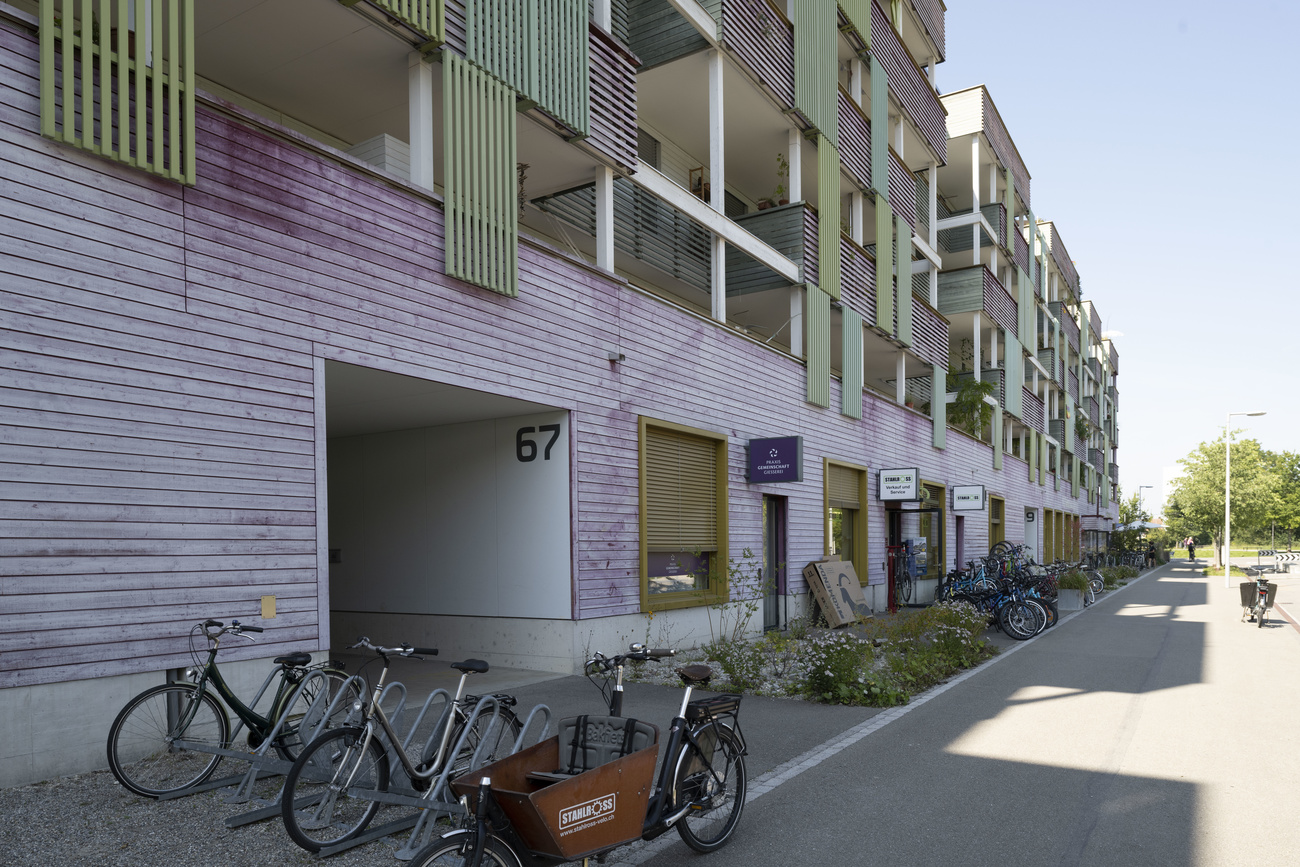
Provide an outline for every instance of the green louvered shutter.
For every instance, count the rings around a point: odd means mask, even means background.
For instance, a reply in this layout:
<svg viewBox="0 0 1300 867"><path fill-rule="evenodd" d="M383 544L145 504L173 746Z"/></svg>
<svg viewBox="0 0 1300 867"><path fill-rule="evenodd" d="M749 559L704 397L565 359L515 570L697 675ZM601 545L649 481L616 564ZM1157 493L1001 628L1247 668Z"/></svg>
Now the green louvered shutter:
<svg viewBox="0 0 1300 867"><path fill-rule="evenodd" d="M863 361L863 327L861 315L846 307L842 313L841 329L842 335L842 382L841 411L843 415L857 419L862 417Z"/></svg>
<svg viewBox="0 0 1300 867"><path fill-rule="evenodd" d="M806 316L807 330L805 342L806 350L806 398L808 402L823 407L830 407L830 390L829 386L830 370L830 297L814 285L808 284L805 293L807 312Z"/></svg>
<svg viewBox="0 0 1300 867"><path fill-rule="evenodd" d="M932 443L935 448L946 449L946 382L947 370L936 366L932 370L931 409L933 428L933 434Z"/></svg>
<svg viewBox="0 0 1300 867"><path fill-rule="evenodd" d="M1024 362L1022 346L1016 338L1005 334L1004 385L1005 396L1003 409L1017 418L1023 418L1023 400Z"/></svg>
<svg viewBox="0 0 1300 867"><path fill-rule="evenodd" d="M1003 434L1003 416L1001 410L995 408L992 414L992 425L993 465L994 469L999 470L1003 469L1003 453L1004 449Z"/></svg>
<svg viewBox="0 0 1300 867"><path fill-rule="evenodd" d="M872 184L878 193L887 197L889 186L889 112L888 79L887 73L883 65L873 57L870 64L871 132L871 160Z"/></svg>
<svg viewBox="0 0 1300 867"><path fill-rule="evenodd" d="M874 326L892 336L895 332L894 321L894 289L893 270L894 248L894 224L892 210L887 200L877 192L876 199L876 314Z"/></svg>
<svg viewBox="0 0 1300 867"><path fill-rule="evenodd" d="M157 0L140 6L131 19L132 4L124 0L40 0L40 106L42 135L189 186L195 184L195 17L193 0Z"/></svg>
<svg viewBox="0 0 1300 867"><path fill-rule="evenodd" d="M471 62L495 76L519 93L536 101L538 73L538 0L466 0L467 57Z"/></svg>
<svg viewBox="0 0 1300 867"><path fill-rule="evenodd" d="M837 51L838 21L836 0L801 0L793 6L795 106L825 138L838 147L838 55Z"/></svg>
<svg viewBox="0 0 1300 867"><path fill-rule="evenodd" d="M514 91L480 69L448 52L444 64L444 159L446 274L514 298L518 292L516 181L516 120Z"/></svg>
<svg viewBox="0 0 1300 867"><path fill-rule="evenodd" d="M432 43L439 45L445 41L445 9L443 0L372 0L375 5L420 33L429 37Z"/></svg>
<svg viewBox="0 0 1300 867"><path fill-rule="evenodd" d="M590 134L590 105L588 21L588 5L586 0L541 0L538 19L539 31L537 92L535 98L539 106L582 136Z"/></svg>
<svg viewBox="0 0 1300 867"><path fill-rule="evenodd" d="M897 251L896 259L897 313L898 326L897 331L897 338L905 346L911 346L913 342L912 335L913 314L912 293L911 227L902 215L896 215Z"/></svg>
<svg viewBox="0 0 1300 867"><path fill-rule="evenodd" d="M840 229L841 211L840 188L840 158L838 150L826 136L818 135L818 190L819 196L818 227L818 278L821 289L833 299L839 299L841 288L841 262Z"/></svg>
<svg viewBox="0 0 1300 867"><path fill-rule="evenodd" d="M871 39L871 21L873 0L839 0L838 4L849 21L869 48Z"/></svg>

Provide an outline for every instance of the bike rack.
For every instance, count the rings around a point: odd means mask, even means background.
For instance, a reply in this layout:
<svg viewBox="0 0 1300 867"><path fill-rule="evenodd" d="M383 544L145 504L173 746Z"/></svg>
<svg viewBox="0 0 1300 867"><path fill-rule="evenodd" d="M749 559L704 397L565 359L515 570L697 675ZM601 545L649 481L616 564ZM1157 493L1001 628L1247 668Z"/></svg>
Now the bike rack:
<svg viewBox="0 0 1300 867"><path fill-rule="evenodd" d="M204 752L250 763L248 771L205 782L185 789L160 796L158 800L169 800L218 789L238 785L236 793L227 799L227 803L243 803L251 799L252 786L257 780L278 774L285 775L292 764L273 753L273 744L284 724L288 709L292 709L305 688L315 679L327 677L322 669L310 669L291 694L286 706L286 713L279 718L264 741L252 752L179 740L178 745L197 752ZM347 686L355 683L363 693L366 682L358 675L351 675L329 705L303 743L307 743L323 732L325 724L339 708L339 703L347 693ZM273 669L249 706L255 707L278 672ZM240 731L245 727L240 719L230 734L229 744L233 744ZM324 694L322 690L307 708L308 715L318 706Z"/></svg>
<svg viewBox="0 0 1300 867"><path fill-rule="evenodd" d="M411 828L409 839L394 855L400 860L410 860L431 841L438 818L442 815L452 816L465 814L463 806L451 793L448 785L452 762L445 761L442 771L430 781L429 788L422 794L409 787L399 791L351 790L350 795L391 805L413 807L416 812L371 829L355 837L321 849L318 855L327 857ZM482 765L484 751L498 725L502 725L500 714L501 703L492 695L484 695L468 715L466 724L456 742L448 745L447 757L458 755L465 746L476 721L485 713L493 714L484 736L476 746L470 760L471 767ZM449 695L441 689L432 693L403 740L402 747L405 751L434 698L441 692L447 699L437 725L432 730L421 754L426 755L438 748L434 740L443 737L443 726L448 723L452 708ZM540 703L531 710L508 754L512 755L520 750L536 720L541 719L542 730L538 740L545 739L549 733L552 715L550 709ZM395 762L396 768L402 769L400 762Z"/></svg>

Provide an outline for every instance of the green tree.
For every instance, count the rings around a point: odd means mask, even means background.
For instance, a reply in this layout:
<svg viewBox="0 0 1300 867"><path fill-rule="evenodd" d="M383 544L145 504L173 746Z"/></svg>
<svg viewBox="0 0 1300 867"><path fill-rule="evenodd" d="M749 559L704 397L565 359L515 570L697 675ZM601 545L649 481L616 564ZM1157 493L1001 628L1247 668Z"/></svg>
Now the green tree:
<svg viewBox="0 0 1300 867"><path fill-rule="evenodd" d="M1150 514L1141 507L1138 495L1135 494L1127 499L1123 498L1121 493L1117 489L1118 509L1118 526L1124 526L1139 522L1149 522L1151 518ZM1110 548L1124 551L1139 551L1144 532L1141 528L1130 530L1117 530L1112 532L1109 542Z"/></svg>
<svg viewBox="0 0 1300 867"><path fill-rule="evenodd" d="M1277 484L1277 504L1268 517L1275 522L1278 533L1286 533L1288 549L1300 527L1300 453L1284 451L1273 455L1273 466Z"/></svg>
<svg viewBox="0 0 1300 867"><path fill-rule="evenodd" d="M1190 535L1208 534L1213 540L1217 557L1223 541L1225 462L1224 437L1202 443L1180 462L1185 472L1174 484L1173 496L1179 508L1184 527L1196 530ZM1262 449L1256 439L1233 441L1231 462L1232 534L1241 538L1246 532L1257 532L1261 526L1267 526L1270 514L1277 511L1278 477L1271 454Z"/></svg>

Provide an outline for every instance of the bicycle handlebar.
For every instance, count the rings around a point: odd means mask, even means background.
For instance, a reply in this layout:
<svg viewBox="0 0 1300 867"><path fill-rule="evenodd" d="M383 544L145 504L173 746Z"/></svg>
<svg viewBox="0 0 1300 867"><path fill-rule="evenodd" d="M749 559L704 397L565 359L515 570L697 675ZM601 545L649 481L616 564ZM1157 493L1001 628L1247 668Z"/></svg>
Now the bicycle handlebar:
<svg viewBox="0 0 1300 867"><path fill-rule="evenodd" d="M589 669L610 671L628 661L649 661L667 658L675 655L675 649L667 648L648 648L640 644L633 644L630 648L628 653L607 657L597 651L586 663L585 668Z"/></svg>
<svg viewBox="0 0 1300 867"><path fill-rule="evenodd" d="M363 648L374 651L384 656L391 654L403 656L409 658L421 658L425 656L437 656L439 652L437 648L417 647L406 644L390 647L374 645L368 637L362 636L349 649Z"/></svg>

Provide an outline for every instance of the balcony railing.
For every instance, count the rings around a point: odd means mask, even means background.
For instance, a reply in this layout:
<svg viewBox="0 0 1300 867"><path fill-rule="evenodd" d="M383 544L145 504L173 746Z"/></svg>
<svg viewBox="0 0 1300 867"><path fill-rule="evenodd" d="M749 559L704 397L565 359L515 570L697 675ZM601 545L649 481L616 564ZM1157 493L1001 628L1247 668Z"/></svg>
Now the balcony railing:
<svg viewBox="0 0 1300 867"><path fill-rule="evenodd" d="M1084 404L1086 415L1094 427L1098 427L1100 423L1100 419L1098 403L1095 397L1089 397L1084 399Z"/></svg>
<svg viewBox="0 0 1300 867"><path fill-rule="evenodd" d="M1054 348L1049 347L1038 351L1037 356L1039 361L1048 372L1050 380L1059 383L1061 379L1060 367L1058 363L1056 352Z"/></svg>
<svg viewBox="0 0 1300 867"><path fill-rule="evenodd" d="M939 60L943 60L946 52L945 19L945 7L941 0L913 0L912 4L923 26L929 35L937 50Z"/></svg>
<svg viewBox="0 0 1300 867"><path fill-rule="evenodd" d="M1108 464L1108 474L1112 483L1118 483L1118 469L1115 463Z"/></svg>
<svg viewBox="0 0 1300 867"><path fill-rule="evenodd" d="M1118 363L1118 353L1113 341L1109 343L1109 353L1111 368L1114 373L1118 374L1119 370Z"/></svg>
<svg viewBox="0 0 1300 867"><path fill-rule="evenodd" d="M1076 371L1070 370L1067 374L1067 390L1072 399L1078 402L1079 398L1079 379Z"/></svg>
<svg viewBox="0 0 1300 867"><path fill-rule="evenodd" d="M444 41L443 0L369 0L374 5L436 43Z"/></svg>
<svg viewBox="0 0 1300 867"><path fill-rule="evenodd" d="M1072 291L1077 295L1079 285L1078 274L1054 223L1051 223L1047 235L1049 247L1052 258L1063 278Z"/></svg>
<svg viewBox="0 0 1300 867"><path fill-rule="evenodd" d="M1006 407L1005 372L1003 368L992 368L984 367L981 372L981 381L994 382L994 390L991 396L995 398L1002 407ZM960 372L953 375L958 386L964 381L975 378L973 372Z"/></svg>
<svg viewBox="0 0 1300 867"><path fill-rule="evenodd" d="M1089 455L1089 463L1099 473L1101 472L1104 465L1102 451L1099 449L1090 449L1088 453Z"/></svg>
<svg viewBox="0 0 1300 867"><path fill-rule="evenodd" d="M916 179L891 148L889 152L889 183L888 196L891 207L896 215L900 216L915 230L917 219L916 209L917 205Z"/></svg>
<svg viewBox="0 0 1300 867"><path fill-rule="evenodd" d="M1066 439L1066 423L1064 419L1059 418L1048 420L1048 435L1054 439L1064 450L1067 444Z"/></svg>
<svg viewBox="0 0 1300 867"><path fill-rule="evenodd" d="M998 326L1011 333L1016 333L1018 324L1018 305L992 273L983 265L941 272L939 276L939 311L946 316L950 317L958 313L979 312L988 314Z"/></svg>
<svg viewBox="0 0 1300 867"><path fill-rule="evenodd" d="M914 294L912 300L913 328L912 326L913 351L922 359L934 366L946 367L948 363L948 350L950 327L947 319L920 297Z"/></svg>
<svg viewBox="0 0 1300 867"><path fill-rule="evenodd" d="M1102 333L1102 322L1094 304L1090 302L1083 302L1083 308L1086 312L1089 325L1092 331L1089 344L1095 346L1099 343Z"/></svg>
<svg viewBox="0 0 1300 867"><path fill-rule="evenodd" d="M917 217L915 227L917 234L928 243L930 235L930 191L927 171L923 170L913 173L916 189L916 213Z"/></svg>
<svg viewBox="0 0 1300 867"><path fill-rule="evenodd" d="M636 57L592 22L589 29L590 85L590 134L584 144L611 158L620 166L630 169L637 167L636 86Z"/></svg>
<svg viewBox="0 0 1300 867"><path fill-rule="evenodd" d="M722 31L734 57L748 67L752 75L774 98L782 108L794 109L793 31L791 25L763 0L722 0Z"/></svg>
<svg viewBox="0 0 1300 867"><path fill-rule="evenodd" d="M1020 230L1016 229L1011 232L1013 239L1013 259L1018 266L1033 278L1029 253L1029 246L1023 234ZM1036 294L1041 294L1037 289L1036 285Z"/></svg>
<svg viewBox="0 0 1300 867"><path fill-rule="evenodd" d="M838 94L839 149L842 167L862 189L872 189L871 168L871 140L870 123L859 106L855 104L842 88Z"/></svg>
<svg viewBox="0 0 1300 867"><path fill-rule="evenodd" d="M1022 410L1021 419L1029 427L1040 432L1044 430L1044 412L1043 401L1031 390L1022 386Z"/></svg>
<svg viewBox="0 0 1300 867"><path fill-rule="evenodd" d="M1006 234L1005 207L1000 203L991 203L981 207L980 212L996 234L997 238L991 237L981 226L980 231L980 247L996 245L1003 248ZM938 241L943 250L953 253L972 249L972 229L970 225L962 225L940 230L938 234ZM939 216L941 220L962 214L952 214L939 203Z"/></svg>
<svg viewBox="0 0 1300 867"><path fill-rule="evenodd" d="M876 285L875 260L867 251L842 234L841 239L841 303L860 314L866 322L874 322L876 314Z"/></svg>
<svg viewBox="0 0 1300 867"><path fill-rule="evenodd" d="M923 136L941 162L947 162L946 152L947 132L945 111L934 89L900 40L888 15L876 1L872 3L871 43L870 48L873 56L886 68L890 89L920 130Z"/></svg>

